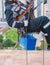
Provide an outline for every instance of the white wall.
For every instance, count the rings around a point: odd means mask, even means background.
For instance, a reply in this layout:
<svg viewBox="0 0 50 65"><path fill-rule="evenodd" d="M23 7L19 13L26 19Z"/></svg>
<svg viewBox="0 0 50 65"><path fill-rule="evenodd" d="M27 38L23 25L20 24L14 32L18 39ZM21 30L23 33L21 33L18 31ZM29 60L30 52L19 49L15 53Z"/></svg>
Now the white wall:
<svg viewBox="0 0 50 65"><path fill-rule="evenodd" d="M50 0L47 0L47 5L46 9L47 7L46 14L50 19Z"/></svg>
<svg viewBox="0 0 50 65"><path fill-rule="evenodd" d="M34 0L34 7L36 7L38 4L39 6L37 7L37 9L35 10L34 14L35 14L35 17L38 17L43 15L43 3L41 3L43 0ZM41 4L40 4L41 3Z"/></svg>
<svg viewBox="0 0 50 65"><path fill-rule="evenodd" d="M34 7L38 6L37 5L37 0L34 0ZM35 16L36 18L37 16L37 8L34 12Z"/></svg>
<svg viewBox="0 0 50 65"><path fill-rule="evenodd" d="M4 7L5 9L4 5L4 1L6 0L0 0L0 18L4 18L3 14L4 16ZM3 3L3 7L2 5Z"/></svg>
<svg viewBox="0 0 50 65"><path fill-rule="evenodd" d="M43 0L37 0L37 5L39 5L37 9L37 17L44 15L43 14Z"/></svg>
<svg viewBox="0 0 50 65"><path fill-rule="evenodd" d="M2 0L0 0L0 18L2 18Z"/></svg>
<svg viewBox="0 0 50 65"><path fill-rule="evenodd" d="M48 11L50 11L50 0L47 0L48 6Z"/></svg>

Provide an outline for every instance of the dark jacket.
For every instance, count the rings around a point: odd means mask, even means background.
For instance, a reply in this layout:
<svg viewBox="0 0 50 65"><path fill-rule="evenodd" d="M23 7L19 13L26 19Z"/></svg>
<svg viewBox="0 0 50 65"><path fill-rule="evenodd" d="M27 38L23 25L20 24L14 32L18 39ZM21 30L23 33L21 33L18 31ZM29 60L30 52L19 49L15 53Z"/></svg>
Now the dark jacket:
<svg viewBox="0 0 50 65"><path fill-rule="evenodd" d="M5 13L7 22L10 27L12 27L13 21L14 23L13 16L13 10L12 12L13 5L9 3L6 3L5 8ZM24 26L24 23L17 23L16 21L15 28L19 28ZM17 16L19 16L22 12L20 11L24 11L24 8L23 10L21 6L21 10L17 11L16 10L16 14L17 14L15 18L17 18ZM28 19L28 14L26 14L25 17L25 19ZM18 5L18 3L15 4ZM26 7L25 5L24 7ZM22 21L24 21L23 19ZM20 3L20 2L19 1L19 3Z"/></svg>

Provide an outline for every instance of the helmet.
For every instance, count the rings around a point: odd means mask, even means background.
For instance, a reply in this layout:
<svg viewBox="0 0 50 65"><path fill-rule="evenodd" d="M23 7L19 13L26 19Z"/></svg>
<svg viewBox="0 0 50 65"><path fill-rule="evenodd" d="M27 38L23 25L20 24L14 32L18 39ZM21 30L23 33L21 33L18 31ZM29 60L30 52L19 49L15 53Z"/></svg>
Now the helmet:
<svg viewBox="0 0 50 65"><path fill-rule="evenodd" d="M13 0L5 0L5 6L10 3L13 3L15 1Z"/></svg>

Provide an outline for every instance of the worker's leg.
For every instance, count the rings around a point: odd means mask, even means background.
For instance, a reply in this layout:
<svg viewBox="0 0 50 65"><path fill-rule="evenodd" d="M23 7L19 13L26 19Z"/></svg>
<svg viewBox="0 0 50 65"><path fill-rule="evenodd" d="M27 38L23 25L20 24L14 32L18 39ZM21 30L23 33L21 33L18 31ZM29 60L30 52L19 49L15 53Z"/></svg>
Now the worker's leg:
<svg viewBox="0 0 50 65"><path fill-rule="evenodd" d="M39 17L34 19L30 19L29 22L28 28L28 32L32 32L30 31L35 32L42 31L43 30L43 26L48 22L49 22L49 21L48 17L44 16Z"/></svg>
<svg viewBox="0 0 50 65"><path fill-rule="evenodd" d="M48 44L50 44L50 26L45 29L43 28L45 24L47 24L49 21L48 17L44 16L39 17L34 19L31 19L28 27L28 32L31 32L29 31L34 32L35 31L36 32L41 31L48 34L48 36L46 36L46 41L47 39ZM50 48L50 45L48 45L48 48Z"/></svg>
<svg viewBox="0 0 50 65"><path fill-rule="evenodd" d="M48 43L48 49L50 49L50 26L48 26L45 30L45 31L47 34L46 39Z"/></svg>

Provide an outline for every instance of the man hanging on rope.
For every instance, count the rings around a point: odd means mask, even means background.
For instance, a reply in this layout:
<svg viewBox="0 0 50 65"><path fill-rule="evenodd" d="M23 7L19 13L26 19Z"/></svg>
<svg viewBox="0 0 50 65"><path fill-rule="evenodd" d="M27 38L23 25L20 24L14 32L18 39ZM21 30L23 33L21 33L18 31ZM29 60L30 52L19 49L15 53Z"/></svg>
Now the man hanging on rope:
<svg viewBox="0 0 50 65"><path fill-rule="evenodd" d="M50 22L49 18L45 16L37 17L39 18L34 18L34 19L30 17L29 19L28 16L30 12L29 13L30 7L30 3L26 2L29 4L27 5L25 5L21 2L17 0L6 0L5 5L5 13L7 22L10 27L14 27L19 29L25 27L24 22L25 20L30 19L28 20L27 33L34 32L38 32L43 31L41 32L47 33L47 36L45 36L48 43L49 44L50 44ZM50 48L50 45L49 46L48 44L48 48Z"/></svg>

